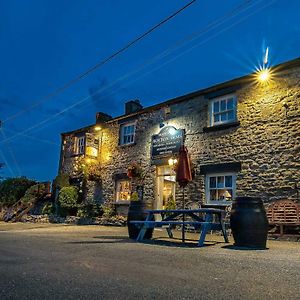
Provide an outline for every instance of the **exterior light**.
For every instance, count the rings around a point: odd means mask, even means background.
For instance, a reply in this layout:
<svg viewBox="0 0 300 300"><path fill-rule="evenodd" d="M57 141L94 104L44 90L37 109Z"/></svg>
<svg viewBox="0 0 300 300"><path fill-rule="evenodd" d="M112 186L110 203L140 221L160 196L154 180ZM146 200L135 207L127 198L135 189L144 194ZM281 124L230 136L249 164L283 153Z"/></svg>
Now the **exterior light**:
<svg viewBox="0 0 300 300"><path fill-rule="evenodd" d="M259 81L263 82L269 80L270 78L270 73L269 69L261 69L263 70L259 71L258 76Z"/></svg>
<svg viewBox="0 0 300 300"><path fill-rule="evenodd" d="M174 165L174 161L173 158L170 158L168 161L169 166L173 166Z"/></svg>
<svg viewBox="0 0 300 300"><path fill-rule="evenodd" d="M96 131L100 131L102 129L101 126L97 125L94 127L95 132Z"/></svg>
<svg viewBox="0 0 300 300"><path fill-rule="evenodd" d="M86 163L89 163L87 164L91 163L91 159L89 158L87 158L86 161Z"/></svg>

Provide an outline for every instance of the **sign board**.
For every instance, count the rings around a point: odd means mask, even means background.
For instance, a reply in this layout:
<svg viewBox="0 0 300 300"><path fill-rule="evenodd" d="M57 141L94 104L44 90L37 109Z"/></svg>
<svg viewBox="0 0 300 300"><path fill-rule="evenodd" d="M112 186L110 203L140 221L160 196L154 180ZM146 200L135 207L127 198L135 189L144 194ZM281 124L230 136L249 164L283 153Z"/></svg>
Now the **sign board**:
<svg viewBox="0 0 300 300"><path fill-rule="evenodd" d="M175 127L171 126L166 126L157 134L152 136L151 150L152 152L151 153L152 159L156 159L165 157L169 157L173 155L175 155L179 153L180 146L183 145L184 139L184 130L182 129L176 129Z"/></svg>
<svg viewBox="0 0 300 300"><path fill-rule="evenodd" d="M86 154L87 156L96 157L98 156L99 140L93 134L87 133L86 134Z"/></svg>

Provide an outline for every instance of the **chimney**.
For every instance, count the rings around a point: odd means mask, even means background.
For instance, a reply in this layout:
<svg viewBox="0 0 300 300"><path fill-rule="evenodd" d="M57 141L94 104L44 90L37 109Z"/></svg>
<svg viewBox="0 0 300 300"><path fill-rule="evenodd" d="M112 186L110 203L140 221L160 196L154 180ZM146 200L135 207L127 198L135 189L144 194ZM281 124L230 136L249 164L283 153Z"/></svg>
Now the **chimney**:
<svg viewBox="0 0 300 300"><path fill-rule="evenodd" d="M107 114L102 112L98 112L96 115L96 124L99 124L104 123L112 119L112 116L111 116Z"/></svg>
<svg viewBox="0 0 300 300"><path fill-rule="evenodd" d="M142 105L141 105L139 100L132 100L125 103L125 113L126 115L129 114L136 112L144 108L143 107Z"/></svg>

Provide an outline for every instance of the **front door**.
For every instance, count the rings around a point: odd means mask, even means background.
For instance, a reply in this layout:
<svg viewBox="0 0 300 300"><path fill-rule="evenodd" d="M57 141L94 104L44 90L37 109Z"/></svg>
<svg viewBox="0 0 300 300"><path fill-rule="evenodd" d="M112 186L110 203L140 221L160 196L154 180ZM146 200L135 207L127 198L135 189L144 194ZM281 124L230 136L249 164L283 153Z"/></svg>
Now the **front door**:
<svg viewBox="0 0 300 300"><path fill-rule="evenodd" d="M156 172L157 172L156 176L157 184L157 190L156 209L169 209L173 208L174 210L175 197L176 177L172 167L168 166L158 166Z"/></svg>

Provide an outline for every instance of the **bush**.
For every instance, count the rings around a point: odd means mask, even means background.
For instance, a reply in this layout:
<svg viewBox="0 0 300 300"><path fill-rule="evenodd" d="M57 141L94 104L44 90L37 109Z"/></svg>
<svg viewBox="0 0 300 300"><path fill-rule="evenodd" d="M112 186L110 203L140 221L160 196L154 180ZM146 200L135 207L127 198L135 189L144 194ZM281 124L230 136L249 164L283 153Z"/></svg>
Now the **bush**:
<svg viewBox="0 0 300 300"><path fill-rule="evenodd" d="M55 179L54 178L53 186L54 184L55 188L62 189L64 187L69 187L70 185L70 181L69 183L70 178L68 174L60 173L62 174L57 175Z"/></svg>
<svg viewBox="0 0 300 300"><path fill-rule="evenodd" d="M42 214L45 215L49 215L53 213L54 207L52 203L48 202L44 205L44 206L42 210Z"/></svg>
<svg viewBox="0 0 300 300"><path fill-rule="evenodd" d="M61 189L58 196L58 200L60 207L67 209L72 209L77 208L78 202L78 190L76 187L70 186L69 187L65 187L61 188Z"/></svg>
<svg viewBox="0 0 300 300"><path fill-rule="evenodd" d="M25 194L21 199L24 203L37 200L43 197L46 193L46 188L44 184L38 184L31 186L25 193Z"/></svg>
<svg viewBox="0 0 300 300"><path fill-rule="evenodd" d="M102 205L103 214L102 216L106 218L109 218L113 216L114 214L115 216L115 212L114 209L110 206L106 205Z"/></svg>
<svg viewBox="0 0 300 300"><path fill-rule="evenodd" d="M7 179L1 182L0 185L0 204L2 204L7 205L16 203L18 201L24 196L27 189L34 185L36 182L32 180L23 177L21 178L13 178Z"/></svg>

